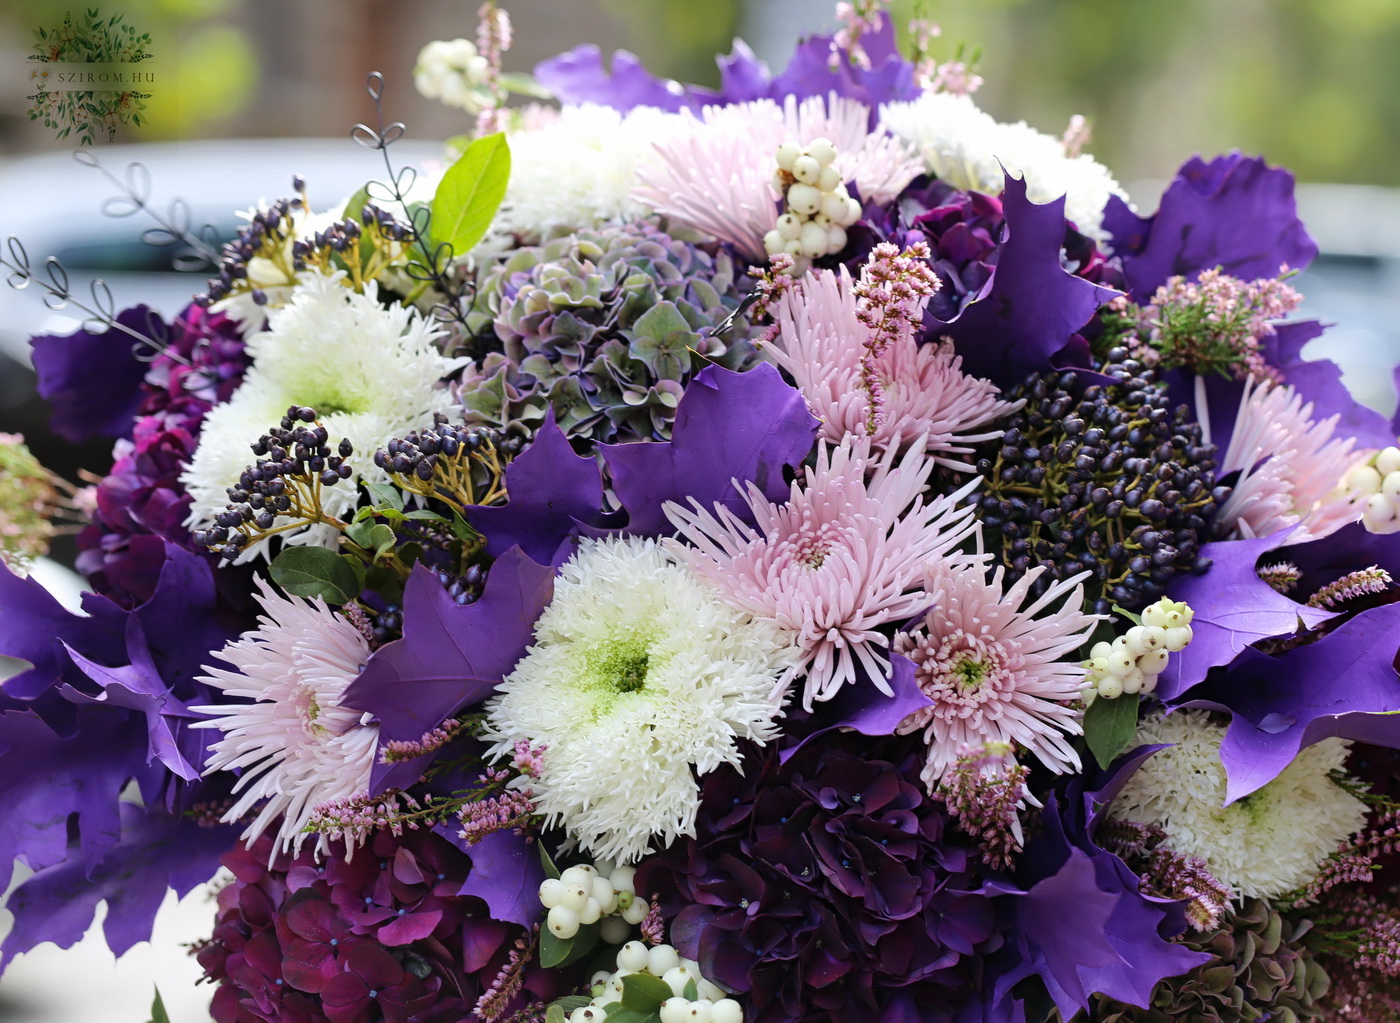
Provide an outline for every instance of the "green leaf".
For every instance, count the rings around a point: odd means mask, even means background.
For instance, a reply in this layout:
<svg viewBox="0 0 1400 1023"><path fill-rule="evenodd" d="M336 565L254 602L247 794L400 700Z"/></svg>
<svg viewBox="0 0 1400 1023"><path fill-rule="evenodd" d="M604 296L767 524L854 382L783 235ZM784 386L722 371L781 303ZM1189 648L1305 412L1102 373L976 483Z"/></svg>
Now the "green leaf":
<svg viewBox="0 0 1400 1023"><path fill-rule="evenodd" d="M403 518L407 520L424 521L429 521L443 523L447 521L443 516L428 509L415 509L404 514Z"/></svg>
<svg viewBox="0 0 1400 1023"><path fill-rule="evenodd" d="M1140 697L1136 694L1125 694L1114 699L1096 698L1085 713L1083 725L1086 742L1101 767L1107 768L1115 758L1128 748L1136 733Z"/></svg>
<svg viewBox="0 0 1400 1023"><path fill-rule="evenodd" d="M321 597L330 603L344 604L355 598L360 591L356 574L349 564L335 552L327 548L310 546L287 547L271 562L270 571L273 580L289 595L311 598Z"/></svg>
<svg viewBox="0 0 1400 1023"><path fill-rule="evenodd" d="M541 931L540 942L540 964L545 967L565 966L577 961L589 953L598 944L601 927L599 922L582 926L573 938L565 939L556 938L547 928Z"/></svg>
<svg viewBox="0 0 1400 1023"><path fill-rule="evenodd" d="M673 996L670 986L661 979L650 974L641 972L631 974L623 978L623 992L621 1001L624 1008L646 1013L657 1011L662 1003Z"/></svg>
<svg viewBox="0 0 1400 1023"><path fill-rule="evenodd" d="M655 1010L647 1011L632 1009L625 1007L617 1011L610 1012L606 1018L609 1023L659 1023L659 1013Z"/></svg>
<svg viewBox="0 0 1400 1023"><path fill-rule="evenodd" d="M369 492L376 505L397 511L402 513L404 506L404 500L402 492L396 487L391 485L377 482L366 482L364 485Z"/></svg>
<svg viewBox="0 0 1400 1023"><path fill-rule="evenodd" d="M342 213L342 219L352 219L363 226L363 208L370 200L368 183L351 196L347 201Z"/></svg>
<svg viewBox="0 0 1400 1023"><path fill-rule="evenodd" d="M456 538L467 544L473 543L482 535L468 524L461 514L454 508L452 527Z"/></svg>
<svg viewBox="0 0 1400 1023"><path fill-rule="evenodd" d="M545 848L543 842L536 842L539 856L544 872L548 878L557 879L561 878L561 873L554 862L552 858Z"/></svg>
<svg viewBox="0 0 1400 1023"><path fill-rule="evenodd" d="M351 542L360 547L368 550L373 548L372 534L376 524L373 521L373 512L369 509L361 509L360 513L367 513L362 517L358 513L355 521L346 527L344 534Z"/></svg>
<svg viewBox="0 0 1400 1023"><path fill-rule="evenodd" d="M154 997L151 1009L151 1018L149 1023L170 1023L168 1014L163 1004L163 1000L157 987L155 990Z"/></svg>
<svg viewBox="0 0 1400 1023"><path fill-rule="evenodd" d="M575 1009L590 1005L592 1000L588 995L568 995L560 998L551 1004L559 1007L566 1012L571 1012Z"/></svg>
<svg viewBox="0 0 1400 1023"><path fill-rule="evenodd" d="M550 90L543 86L531 74L519 72L504 72L499 77L500 84L507 92L541 99L550 99L555 98Z"/></svg>
<svg viewBox="0 0 1400 1023"><path fill-rule="evenodd" d="M382 523L373 526L370 532L371 544L367 546L373 550L376 558L382 555L393 547L396 541L396 536L392 528Z"/></svg>
<svg viewBox="0 0 1400 1023"><path fill-rule="evenodd" d="M447 170L439 184L432 201L432 235L437 242L450 244L455 254L466 255L486 233L504 197L510 174L510 153L504 134L498 133L478 139L470 144L462 157Z"/></svg>
<svg viewBox="0 0 1400 1023"><path fill-rule="evenodd" d="M699 998L698 987L694 978L688 980L682 992L682 996L689 1001L694 1001Z"/></svg>
<svg viewBox="0 0 1400 1023"><path fill-rule="evenodd" d="M546 1011L545 1023L566 1023L567 1019L565 1010L557 1003L550 1004Z"/></svg>
<svg viewBox="0 0 1400 1023"><path fill-rule="evenodd" d="M355 589L356 597L365 590L366 568L363 562L358 556L348 553L342 553L338 556L348 565L354 574L356 582Z"/></svg>
<svg viewBox="0 0 1400 1023"><path fill-rule="evenodd" d="M1127 619L1135 626L1142 625L1142 621L1140 616L1121 607L1114 603L1111 609L1114 612Z"/></svg>

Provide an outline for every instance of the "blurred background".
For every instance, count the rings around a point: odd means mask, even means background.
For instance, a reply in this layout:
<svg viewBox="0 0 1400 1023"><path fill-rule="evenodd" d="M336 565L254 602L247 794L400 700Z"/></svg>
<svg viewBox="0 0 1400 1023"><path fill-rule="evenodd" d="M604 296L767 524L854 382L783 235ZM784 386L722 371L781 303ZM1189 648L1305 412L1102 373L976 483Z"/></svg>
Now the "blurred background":
<svg viewBox="0 0 1400 1023"><path fill-rule="evenodd" d="M978 104L1001 120L1022 120L1057 136L1075 113L1092 122L1091 153L1113 170L1144 214L1184 159L1238 148L1291 168L1300 180L1299 206L1324 255L1297 283L1307 298L1303 313L1339 324L1307 352L1339 359L1357 396L1388 413L1395 403L1389 368L1400 360L1400 190L1400 87L1400 0L930 0L925 12L944 29L935 55L949 60L960 43L981 52ZM293 171L307 177L314 206L334 202L383 170L376 157L347 140L351 125L375 117L362 83L371 69L386 75L385 113L409 126L400 159L434 159L442 139L468 129L468 116L417 96L411 81L416 55L432 39L475 38L476 1L428 0L0 0L0 237L19 235L34 262L59 254L80 287L98 275L110 282L119 300L143 298L170 314L202 286L202 277L170 274L167 254L140 244L145 220L103 218L100 207L118 188L99 173L70 159L75 145L29 117L26 81L37 32L92 4L149 37L153 84L139 126L128 125L92 149L119 178L132 158L151 168L151 204L162 212L175 197L188 199L196 224L209 220L226 236L237 225L232 211L284 194ZM740 35L777 71L800 34L834 27L832 0L501 0L517 28L505 69L528 72L536 62L582 42L632 50L657 74L706 85L718 82L713 56ZM168 902L153 946L143 945L115 965L95 933L75 953L42 948L10 966L0 983L0 1023L72 1023L146 1021L153 983L160 984L175 1023L203 1023L210 989L191 986L199 972L180 946L208 933L213 910L207 894L196 892L180 908ZM30 333L73 331L80 320L46 308L37 294L0 288L0 432L23 432L40 459L69 478L110 466L111 444L72 445L50 435L26 355ZM896 23L907 23L914 5L894 3Z"/></svg>

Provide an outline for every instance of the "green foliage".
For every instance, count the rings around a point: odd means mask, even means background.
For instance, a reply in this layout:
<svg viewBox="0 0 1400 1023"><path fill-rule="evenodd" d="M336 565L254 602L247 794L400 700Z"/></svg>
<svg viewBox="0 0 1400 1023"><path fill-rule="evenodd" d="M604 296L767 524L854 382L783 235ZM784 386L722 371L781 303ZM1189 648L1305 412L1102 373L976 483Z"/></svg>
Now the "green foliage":
<svg viewBox="0 0 1400 1023"><path fill-rule="evenodd" d="M437 188L431 205L432 215L431 228L434 241L448 244L458 256L468 253L486 233L504 197L510 173L510 151L504 135L499 133L475 140L444 175Z"/></svg>
<svg viewBox="0 0 1400 1023"><path fill-rule="evenodd" d="M1098 698L1089 706L1084 716L1084 732L1086 743L1101 767L1107 768L1116 757L1128 749L1136 732L1140 700L1138 695L1125 694L1114 699Z"/></svg>
<svg viewBox="0 0 1400 1023"><path fill-rule="evenodd" d="M362 583L350 561L331 550L321 547L294 546L285 548L271 563L270 573L274 582L290 595L311 598L320 597L333 604L344 604L358 596Z"/></svg>
<svg viewBox="0 0 1400 1023"><path fill-rule="evenodd" d="M151 1017L148 1023L170 1023L169 1017L163 1004L163 1000L158 989L159 988L155 988L151 1011Z"/></svg>

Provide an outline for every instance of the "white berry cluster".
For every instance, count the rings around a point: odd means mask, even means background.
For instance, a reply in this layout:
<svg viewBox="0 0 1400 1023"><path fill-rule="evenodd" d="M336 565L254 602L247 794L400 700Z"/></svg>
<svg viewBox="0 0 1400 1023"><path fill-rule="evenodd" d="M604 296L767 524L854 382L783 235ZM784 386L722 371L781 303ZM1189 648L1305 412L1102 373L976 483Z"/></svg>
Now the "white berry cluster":
<svg viewBox="0 0 1400 1023"><path fill-rule="evenodd" d="M1169 653L1182 651L1192 640L1191 621L1195 612L1185 603L1164 598L1143 610L1140 624L1133 626L1110 642L1098 642L1092 647L1089 660L1082 662L1086 671L1084 694L1087 702L1098 696L1112 700L1123 694L1150 693L1155 689L1158 677L1167 665Z"/></svg>
<svg viewBox="0 0 1400 1023"><path fill-rule="evenodd" d="M578 933L580 926L602 921L601 939L611 945L626 941L631 935L631 927L641 923L649 911L648 901L636 897L633 879L635 868L616 865L603 861L597 864L585 864L566 868L558 879L547 879L539 886L539 899L548 912L546 926L559 939L570 939Z"/></svg>
<svg viewBox="0 0 1400 1023"><path fill-rule="evenodd" d="M842 250L846 243L846 228L858 221L862 212L861 204L848 194L840 173L833 164L837 154L835 146L827 138L817 138L804 148L791 141L780 144L776 156L778 168L773 180L774 187L784 196L786 211L779 217L775 228L767 232L764 238L765 249L771 255L786 253L796 258L813 259Z"/></svg>
<svg viewBox="0 0 1400 1023"><path fill-rule="evenodd" d="M624 977L639 973L646 973L658 978L672 990L673 996L661 1004L659 1012L661 1023L742 1023L743 1014L740 1003L725 996L723 991L700 975L698 964L692 960L682 958L672 946L663 944L650 948L636 940L627 943L618 951L615 972L599 971L592 979L592 1004L575 1009L568 1017L569 1023L600 1023L607 1019L606 1005L621 1001ZM693 982L698 998L688 999L684 993Z"/></svg>
<svg viewBox="0 0 1400 1023"><path fill-rule="evenodd" d="M1367 531L1379 534L1388 534L1400 531L1400 448L1390 446L1382 450L1367 461L1352 468L1343 480L1343 486L1354 499L1362 503L1361 519Z"/></svg>

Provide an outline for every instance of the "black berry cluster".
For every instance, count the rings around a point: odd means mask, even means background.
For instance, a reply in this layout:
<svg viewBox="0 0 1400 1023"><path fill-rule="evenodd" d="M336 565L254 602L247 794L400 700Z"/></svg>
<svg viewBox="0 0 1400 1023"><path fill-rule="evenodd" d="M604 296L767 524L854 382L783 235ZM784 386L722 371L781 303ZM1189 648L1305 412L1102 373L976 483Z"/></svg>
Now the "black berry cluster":
<svg viewBox="0 0 1400 1023"><path fill-rule="evenodd" d="M984 481L978 509L990 546L1013 580L1039 565L1047 569L1032 589L1038 595L1054 581L1088 570L1093 574L1086 584L1091 610L1106 614L1114 604L1136 611L1162 596L1168 580L1179 571L1203 572L1210 562L1199 554L1214 509L1228 494L1228 488L1215 486L1215 448L1204 441L1186 406L1171 408L1163 383L1119 346L1109 351L1104 371L1112 384L1092 383L1073 371L1033 374L1009 397L1026 399L1026 405L1008 419L1002 440L984 445L976 465Z"/></svg>
<svg viewBox="0 0 1400 1023"><path fill-rule="evenodd" d="M228 488L229 504L215 518L215 526L194 533L195 543L211 548L232 561L246 547L269 534L309 522L322 521L319 487L334 485L354 474L347 460L354 452L350 440L342 439L333 453L326 428L318 423L315 409L293 405L275 428L262 435L251 447L258 460L241 474L238 485ZM279 516L294 520L281 527L275 525Z"/></svg>
<svg viewBox="0 0 1400 1023"><path fill-rule="evenodd" d="M197 304L207 306L237 292L248 291L255 302L261 305L267 302L266 293L248 283L248 265L255 257L279 254L284 250L296 211L303 207L303 198L280 198L267 209L257 211L248 225L239 229L234 239L223 247L216 277L208 279L208 292L194 297ZM300 191L301 179L293 179L294 189Z"/></svg>
<svg viewBox="0 0 1400 1023"><path fill-rule="evenodd" d="M495 503L504 498L502 475L506 464L523 449L529 438L528 432L516 426L503 430L450 422L446 414L436 413L433 427L412 431L403 438L396 438L374 453L374 464L392 475L403 489L465 507L472 505Z"/></svg>

